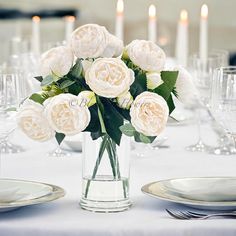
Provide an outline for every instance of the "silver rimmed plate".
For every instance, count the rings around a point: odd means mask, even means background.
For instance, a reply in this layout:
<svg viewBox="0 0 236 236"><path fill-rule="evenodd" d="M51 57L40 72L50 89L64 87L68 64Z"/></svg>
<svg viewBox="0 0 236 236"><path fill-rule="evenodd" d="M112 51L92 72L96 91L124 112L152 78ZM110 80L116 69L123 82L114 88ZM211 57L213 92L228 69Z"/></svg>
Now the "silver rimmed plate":
<svg viewBox="0 0 236 236"><path fill-rule="evenodd" d="M218 210L236 210L236 177L197 177L195 178L183 178L163 180L151 183L146 185L142 187L142 192L150 196L167 201L181 204L192 207L201 209Z"/></svg>
<svg viewBox="0 0 236 236"><path fill-rule="evenodd" d="M62 188L54 185L43 183L30 181L10 179L0 179L0 212L4 212L9 211L22 207L32 205L39 204L55 200L64 196L66 192Z"/></svg>

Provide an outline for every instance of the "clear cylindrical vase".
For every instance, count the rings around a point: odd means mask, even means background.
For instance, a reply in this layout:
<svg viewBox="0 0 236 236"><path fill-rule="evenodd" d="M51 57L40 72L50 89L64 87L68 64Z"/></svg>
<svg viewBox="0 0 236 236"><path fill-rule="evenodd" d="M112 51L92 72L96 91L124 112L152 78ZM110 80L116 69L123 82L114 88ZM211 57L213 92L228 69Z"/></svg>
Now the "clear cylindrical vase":
<svg viewBox="0 0 236 236"><path fill-rule="evenodd" d="M130 157L130 139L127 137L122 137L119 147L107 134L93 141L89 133L84 133L83 150L82 195L80 206L84 209L97 212L117 212L126 210L130 208L131 204L129 197L129 175L130 163L129 165Z"/></svg>

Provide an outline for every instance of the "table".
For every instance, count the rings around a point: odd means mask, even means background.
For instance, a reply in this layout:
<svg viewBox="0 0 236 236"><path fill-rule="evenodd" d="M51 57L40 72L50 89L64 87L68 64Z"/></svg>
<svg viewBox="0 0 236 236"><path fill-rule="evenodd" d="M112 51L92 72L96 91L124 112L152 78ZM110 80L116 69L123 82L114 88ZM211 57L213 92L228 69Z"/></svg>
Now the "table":
<svg viewBox="0 0 236 236"><path fill-rule="evenodd" d="M217 156L206 154L194 153L190 153L184 150L185 145L193 144L196 140L196 128L193 124L189 126L167 127L165 133L168 137L167 143L171 148L149 151L146 157L138 158L133 154L131 160L131 176L130 180L131 188L131 198L134 204L131 210L119 213L94 213L82 210L78 204L81 193L81 154L75 153L72 157L62 158L57 158L47 157L46 153L52 149L52 143L38 143L31 141L20 135L16 134L14 138L15 142L19 142L27 148L27 151L23 153L2 156L2 176L6 177L39 181L58 185L64 188L67 193L65 197L57 201L45 204L32 206L24 208L8 213L0 214L0 236L43 236L81 236L89 235L104 236L108 235L117 236L123 235L168 236L190 235L193 236L219 235L230 236L236 235L236 221L232 219L216 219L201 221L183 221L173 219L166 214L165 208L178 208L178 206L159 200L151 198L141 193L140 188L145 184L157 180L169 178L197 176L234 176L236 173L236 156ZM204 137L209 144L215 142L215 135L207 125L204 129Z"/></svg>

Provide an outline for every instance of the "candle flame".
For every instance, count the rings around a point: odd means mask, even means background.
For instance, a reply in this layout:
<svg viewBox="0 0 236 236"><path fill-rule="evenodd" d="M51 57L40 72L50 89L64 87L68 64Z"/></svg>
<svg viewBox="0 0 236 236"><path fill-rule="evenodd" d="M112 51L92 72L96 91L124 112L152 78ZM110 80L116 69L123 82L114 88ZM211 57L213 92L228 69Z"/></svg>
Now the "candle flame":
<svg viewBox="0 0 236 236"><path fill-rule="evenodd" d="M65 20L69 22L74 22L75 20L75 16L65 16Z"/></svg>
<svg viewBox="0 0 236 236"><path fill-rule="evenodd" d="M188 12L186 10L182 10L180 14L180 18L181 22L187 22L188 18Z"/></svg>
<svg viewBox="0 0 236 236"><path fill-rule="evenodd" d="M149 6L149 17L151 18L155 18L156 16L156 8L153 4Z"/></svg>
<svg viewBox="0 0 236 236"><path fill-rule="evenodd" d="M32 19L34 22L40 22L40 17L38 16L33 16Z"/></svg>
<svg viewBox="0 0 236 236"><path fill-rule="evenodd" d="M124 4L123 0L118 0L117 3L117 12L118 14L122 14L124 10Z"/></svg>
<svg viewBox="0 0 236 236"><path fill-rule="evenodd" d="M201 11L201 16L203 19L207 19L208 15L208 7L205 3L203 6L202 4Z"/></svg>

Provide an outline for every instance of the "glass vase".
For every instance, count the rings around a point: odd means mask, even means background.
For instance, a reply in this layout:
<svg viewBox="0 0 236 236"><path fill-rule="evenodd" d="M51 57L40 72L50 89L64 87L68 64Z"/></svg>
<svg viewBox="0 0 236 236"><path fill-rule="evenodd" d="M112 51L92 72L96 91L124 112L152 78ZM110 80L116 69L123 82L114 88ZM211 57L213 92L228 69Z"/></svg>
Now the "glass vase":
<svg viewBox="0 0 236 236"><path fill-rule="evenodd" d="M82 193L82 197L80 203L81 207L84 209L96 212L117 212L127 210L131 205L129 198L129 171L130 167L129 163L130 155L130 139L127 137L123 137L119 146L115 144L113 140L107 135L103 135L105 136L93 141L89 133L84 133L83 150Z"/></svg>

